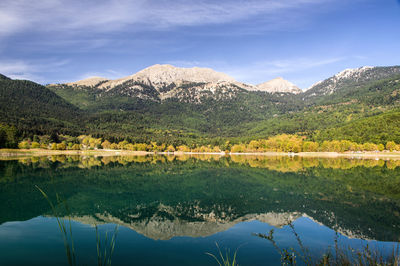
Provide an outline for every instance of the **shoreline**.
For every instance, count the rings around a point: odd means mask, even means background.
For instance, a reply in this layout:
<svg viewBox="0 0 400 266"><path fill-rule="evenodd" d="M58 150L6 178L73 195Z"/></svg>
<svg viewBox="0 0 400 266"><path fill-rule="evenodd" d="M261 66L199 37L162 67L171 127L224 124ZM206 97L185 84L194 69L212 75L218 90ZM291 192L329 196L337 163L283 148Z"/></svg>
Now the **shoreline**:
<svg viewBox="0 0 400 266"><path fill-rule="evenodd" d="M343 157L341 158L360 159L364 158L367 159L400 159L400 152L346 152L342 153L334 152L304 152L296 153L274 152L249 152L245 153L205 152L156 152L140 151L118 150L58 150L36 149L0 149L0 158L35 156L54 156L58 155L85 156L133 156L160 155L207 155L234 156L277 156L319 158L336 158Z"/></svg>

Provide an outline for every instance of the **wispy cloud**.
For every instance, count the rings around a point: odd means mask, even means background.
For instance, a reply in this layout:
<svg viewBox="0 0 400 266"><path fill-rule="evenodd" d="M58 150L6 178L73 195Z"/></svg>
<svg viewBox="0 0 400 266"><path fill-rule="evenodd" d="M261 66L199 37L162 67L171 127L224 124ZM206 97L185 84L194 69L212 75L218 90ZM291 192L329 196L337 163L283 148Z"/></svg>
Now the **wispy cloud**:
<svg viewBox="0 0 400 266"><path fill-rule="evenodd" d="M39 1L25 0L3 0L0 4L0 34L14 34L22 31L63 32L70 34L101 32L107 32L117 30L124 30L128 31L146 29L166 29L179 26L193 26L211 24L222 24L261 16L266 21L272 21L282 17L283 13L297 10L299 8L313 7L332 1L328 0L237 0L216 1L206 0L177 0L173 1L157 0L111 0L85 1L71 0L67 1L59 0L43 0ZM294 17L296 12L291 13Z"/></svg>
<svg viewBox="0 0 400 266"><path fill-rule="evenodd" d="M16 79L31 80L40 83L44 83L46 79L41 75L45 72L53 72L58 70L67 64L68 62L67 60L57 61L51 60L53 61L46 60L46 62L40 62L42 63L20 60L0 60L0 73L5 75L11 78Z"/></svg>
<svg viewBox="0 0 400 266"><path fill-rule="evenodd" d="M94 77L100 77L110 79L117 79L130 75L131 73L122 72L111 69L108 69L104 71L94 72L88 72L78 76L79 77L69 80L62 80L58 82L61 83L65 83L72 82L89 78Z"/></svg>
<svg viewBox="0 0 400 266"><path fill-rule="evenodd" d="M331 58L317 58L319 59L311 58L295 58L279 60L267 61L257 62L252 65L251 69L259 73L263 73L272 75L276 75L299 71L308 69L322 66L342 61L346 58L343 57L335 57Z"/></svg>
<svg viewBox="0 0 400 266"><path fill-rule="evenodd" d="M333 58L324 58L320 59L310 58L295 58L280 60L264 61L260 61L252 63L247 65L243 65L238 68L236 67L232 68L228 67L225 70L227 73L233 76L237 79L244 82L249 82L255 84L267 81L278 76L282 76L284 77L292 73L300 73L304 71L327 65L339 62L346 59L343 57L335 57Z"/></svg>
<svg viewBox="0 0 400 266"><path fill-rule="evenodd" d="M291 58L280 60L262 61L258 61L242 64L232 64L222 61L187 61L183 60L171 61L166 62L166 63L181 67L192 67L196 66L203 67L207 67L228 74L239 81L252 84L258 84L280 76L284 78L294 73L301 73L313 70L314 69L344 61L349 58L343 57L332 57L330 58ZM308 84L307 86L317 81L312 76L308 76L308 78L303 77L295 80L290 80L300 85Z"/></svg>

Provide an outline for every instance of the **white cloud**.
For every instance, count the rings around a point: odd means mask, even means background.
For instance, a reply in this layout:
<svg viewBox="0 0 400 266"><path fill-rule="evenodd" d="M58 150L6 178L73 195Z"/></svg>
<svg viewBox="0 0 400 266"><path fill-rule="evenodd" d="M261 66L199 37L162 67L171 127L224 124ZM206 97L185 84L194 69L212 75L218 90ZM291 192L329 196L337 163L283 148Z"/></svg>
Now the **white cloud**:
<svg viewBox="0 0 400 266"><path fill-rule="evenodd" d="M0 60L0 73L9 77L13 79L18 79L29 80L34 81L38 83L44 83L45 79L41 75L40 73L47 72L53 72L58 70L68 63L68 60L58 61L52 61L46 60L46 62L42 62L40 63L21 60Z"/></svg>
<svg viewBox="0 0 400 266"><path fill-rule="evenodd" d="M333 0L245 0L238 1L230 0L222 1L200 0L177 0L173 1L153 0L114 0L84 1L72 0L68 1L58 0L42 0L38 1L26 0L3 0L0 4L0 34L11 34L29 30L35 32L63 32L70 34L101 32L108 32L116 30L136 31L146 29L166 29L178 26L192 26L208 24L220 24L262 16L263 20L271 22L281 20L285 12L295 11L300 8L314 7ZM302 12L291 12L291 16L298 16Z"/></svg>
<svg viewBox="0 0 400 266"><path fill-rule="evenodd" d="M207 67L227 74L239 81L251 84L258 84L280 76L284 78L293 74L308 73L307 78L303 77L292 80L295 84L307 86L317 81L309 74L311 70L321 67L335 64L336 63L344 61L349 58L343 57L319 58L302 58L290 58L282 60L260 61L251 62L239 64L231 64L227 62L219 61L186 61L182 60L172 61L167 61L166 63L181 67L192 67L196 66L201 67Z"/></svg>
<svg viewBox="0 0 400 266"><path fill-rule="evenodd" d="M77 78L72 80L66 80L58 82L60 83L65 83L74 82L80 80L82 80L93 77L100 77L108 79L117 79L131 75L124 72L120 72L115 70L110 69L106 69L108 70L97 72L89 72L85 73Z"/></svg>
<svg viewBox="0 0 400 266"><path fill-rule="evenodd" d="M264 82L275 77L280 76L284 77L292 73L298 73L319 67L331 64L345 60L347 58L341 57L336 57L334 58L325 58L321 59L309 58L294 58L282 60L260 61L248 64L242 65L239 68L235 67L229 67L223 68L223 72L224 71L234 77L238 80L243 82L247 82L255 84Z"/></svg>

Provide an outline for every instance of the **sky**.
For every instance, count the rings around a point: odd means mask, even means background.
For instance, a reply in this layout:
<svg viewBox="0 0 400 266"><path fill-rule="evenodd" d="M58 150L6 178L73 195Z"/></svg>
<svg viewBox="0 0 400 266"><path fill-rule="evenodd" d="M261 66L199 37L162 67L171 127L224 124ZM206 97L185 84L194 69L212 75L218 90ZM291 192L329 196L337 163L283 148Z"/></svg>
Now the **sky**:
<svg viewBox="0 0 400 266"><path fill-rule="evenodd" d="M304 89L347 68L400 65L400 0L213 0L12 0L0 0L0 73L16 79L29 79L42 84L70 82L94 76L99 76L114 79L130 75L154 64L171 64L178 67L207 67L227 74L242 82L253 84L258 84L277 77L283 77Z"/></svg>

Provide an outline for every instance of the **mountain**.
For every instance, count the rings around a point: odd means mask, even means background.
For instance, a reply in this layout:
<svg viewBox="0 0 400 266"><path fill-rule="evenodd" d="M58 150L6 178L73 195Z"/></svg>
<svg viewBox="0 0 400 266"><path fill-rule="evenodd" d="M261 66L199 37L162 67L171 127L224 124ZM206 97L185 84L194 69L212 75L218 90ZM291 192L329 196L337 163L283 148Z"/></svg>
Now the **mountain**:
<svg viewBox="0 0 400 266"><path fill-rule="evenodd" d="M384 67L375 67L365 66L360 68L350 69L346 69L335 75L329 78L322 81L318 82L313 85L307 90L302 94L303 99L308 100L316 99L320 97L327 96L334 94L341 91L353 91L356 89L374 82L392 77L396 75L400 75L400 66Z"/></svg>
<svg viewBox="0 0 400 266"><path fill-rule="evenodd" d="M217 72L208 68L200 68L196 67L190 68L180 68L169 65L154 65L138 72L130 76L114 80L109 80L104 78L96 77L60 85L51 85L56 89L65 89L65 87L72 87L75 89L84 89L89 90L98 97L106 97L125 96L158 102L168 99L177 99L182 102L201 103L203 98L229 99L239 92L250 86L236 81L231 77L223 73Z"/></svg>
<svg viewBox="0 0 400 266"><path fill-rule="evenodd" d="M320 140L347 139L354 142L361 143L371 142L376 143L385 143L390 140L400 143L400 109L395 109L368 117L362 118L354 121L350 121L340 126L323 130L316 135L317 139Z"/></svg>
<svg viewBox="0 0 400 266"><path fill-rule="evenodd" d="M1 86L4 92L1 96L2 106L0 123L12 125L25 132L75 132L79 134L85 133L118 141L128 138L132 141L141 142L157 141L179 145L183 143L193 145L204 140L208 145L211 139L221 146L228 137L239 143L284 133L305 135L314 140L322 141L321 137L381 142L398 139L397 134L392 134L397 128L397 123L390 123L389 127L375 128L383 121L381 115L400 107L400 67L366 67L345 70L323 81L316 83L308 90L303 92L293 84L280 78L256 86L238 82L228 75L206 68L180 68L169 65L154 65L130 76L115 80L97 77L64 84L53 84L46 87L27 81L13 81L0 75L1 84L23 84L31 92L14 91L7 85ZM362 135L348 128L369 117L365 132L380 132L379 137ZM344 130L334 131L336 127Z"/></svg>
<svg viewBox="0 0 400 266"><path fill-rule="evenodd" d="M201 83L236 82L233 78L223 73L220 73L208 68L200 68L196 67L190 68L180 68L169 65L161 65L157 64L144 69L128 77L106 82L99 86L100 89L111 90L119 85L126 83L128 81L132 81L144 84L148 86L153 86L158 91L175 83L185 82L194 83Z"/></svg>
<svg viewBox="0 0 400 266"><path fill-rule="evenodd" d="M43 86L33 82L25 80L12 80L2 75L0 78L0 114L1 118L0 122L17 126L18 130L39 134L51 133L52 129L61 132L70 133L79 132L75 125L77 120L82 117L82 113L79 109L62 98L47 88Z"/></svg>
<svg viewBox="0 0 400 266"><path fill-rule="evenodd" d="M11 79L4 75L0 74L0 80L11 80Z"/></svg>
<svg viewBox="0 0 400 266"><path fill-rule="evenodd" d="M128 135L146 141L154 137L154 132L161 130L176 130L187 132L184 134L195 134L213 136L242 135L241 128L237 125L247 122L263 120L276 114L281 114L287 111L296 111L300 108L293 94L280 95L254 90L254 86L241 83L236 81L228 75L204 68L179 68L168 65L156 65L145 69L133 75L118 80L109 80L97 77L66 84L49 85L48 88L69 102L90 114L88 130L94 134L114 134L119 137ZM159 132L163 137L171 135ZM125 125L117 128L117 124Z"/></svg>
<svg viewBox="0 0 400 266"><path fill-rule="evenodd" d="M200 213L190 219L180 217L176 209L170 206L165 206L161 204L155 208L157 208L156 212L153 216L144 218L143 220L127 222L111 215L107 213L103 214L98 214L93 217L88 215L80 217L71 217L72 220L85 224L93 225L105 223L114 223L131 229L142 235L155 240L169 240L175 237L183 236L190 237L207 237L227 230L239 223L244 222L256 221L266 223L277 228L281 228L304 216L296 212L291 213L287 212L282 213L272 212L257 214L247 214L241 217L229 219L231 217L215 217L214 210L210 213ZM159 213L165 214L162 216L158 216ZM169 218L164 217L166 212Z"/></svg>
<svg viewBox="0 0 400 266"><path fill-rule="evenodd" d="M110 80L99 77L94 77L79 81L58 85L51 85L51 88L58 93L63 93L62 90L82 90L92 93L94 98L124 96L157 102L161 102L170 99L175 99L182 102L201 104L205 99L224 100L229 100L241 93L246 93L250 91L258 91L272 93L280 92L297 94L302 91L291 83L281 78L276 79L256 86L239 82L228 75L213 70L208 68L180 68L169 65L153 65L133 75L115 80Z"/></svg>
<svg viewBox="0 0 400 266"><path fill-rule="evenodd" d="M101 84L99 83L103 83L111 80L105 78L99 77L91 77L86 79L74 82L68 83L67 84L67 85L72 86L82 86L91 87L96 86Z"/></svg>
<svg viewBox="0 0 400 266"><path fill-rule="evenodd" d="M273 93L281 93L281 92L285 93L289 93L298 94L302 92L303 91L292 83L280 77L274 79L258 85L256 86L257 90L262 91Z"/></svg>

